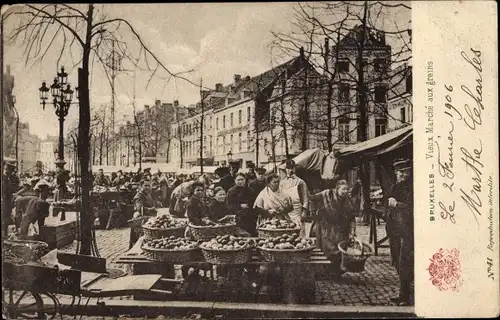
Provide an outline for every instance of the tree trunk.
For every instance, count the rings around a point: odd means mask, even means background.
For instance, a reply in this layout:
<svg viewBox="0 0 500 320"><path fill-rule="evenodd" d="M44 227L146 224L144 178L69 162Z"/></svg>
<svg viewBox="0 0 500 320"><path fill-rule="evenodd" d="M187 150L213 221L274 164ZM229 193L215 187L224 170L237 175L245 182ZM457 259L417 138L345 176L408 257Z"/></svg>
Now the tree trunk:
<svg viewBox="0 0 500 320"><path fill-rule="evenodd" d="M80 219L80 226L81 230L80 239L81 242L79 254L90 255L92 244L92 226L93 216L91 204L91 199L90 195L92 187L92 168L89 164L90 146L90 108L89 75L89 61L91 49L91 32L93 20L93 13L94 7L91 3L88 8L87 19L87 28L85 45L83 49L82 67L79 71L79 87L81 91L80 104L78 135L79 139L79 153L81 170L82 190L82 197Z"/></svg>
<svg viewBox="0 0 500 320"><path fill-rule="evenodd" d="M358 68L358 84L357 88L359 100L360 120L361 140L365 142L368 138L367 130L368 124L368 109L366 95L367 91L365 87L363 61L364 48L366 35L367 5L367 0L364 3L364 13L362 21L362 30L360 35L360 39L357 58L358 58L357 64ZM370 199L370 184L371 186L369 164L365 157L363 157L361 163L362 189L362 193L364 202L363 211L366 212L371 208Z"/></svg>

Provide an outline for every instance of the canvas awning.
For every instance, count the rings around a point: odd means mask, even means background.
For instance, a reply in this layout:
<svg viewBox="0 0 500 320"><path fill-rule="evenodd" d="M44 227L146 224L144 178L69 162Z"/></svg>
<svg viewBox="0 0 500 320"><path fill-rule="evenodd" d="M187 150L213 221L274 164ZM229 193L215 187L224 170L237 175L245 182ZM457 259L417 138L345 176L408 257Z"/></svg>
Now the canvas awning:
<svg viewBox="0 0 500 320"><path fill-rule="evenodd" d="M293 158L293 160L298 167L305 170L316 171L321 171L323 166L323 162L326 155L327 157L327 152L319 148L315 148L306 150L300 154ZM285 164L281 164L277 166L280 170L285 168Z"/></svg>
<svg viewBox="0 0 500 320"><path fill-rule="evenodd" d="M327 156L323 165L323 170L322 179L333 179L336 172L340 172L353 167L359 165L359 160L363 158L370 160L377 159L387 154L400 150L412 144L413 138L413 133L412 126L410 125L396 130L369 140L352 145L331 153Z"/></svg>
<svg viewBox="0 0 500 320"><path fill-rule="evenodd" d="M349 158L371 157L375 157L394 150L412 142L413 134L411 125L371 139L343 148L333 155L340 160L345 160Z"/></svg>

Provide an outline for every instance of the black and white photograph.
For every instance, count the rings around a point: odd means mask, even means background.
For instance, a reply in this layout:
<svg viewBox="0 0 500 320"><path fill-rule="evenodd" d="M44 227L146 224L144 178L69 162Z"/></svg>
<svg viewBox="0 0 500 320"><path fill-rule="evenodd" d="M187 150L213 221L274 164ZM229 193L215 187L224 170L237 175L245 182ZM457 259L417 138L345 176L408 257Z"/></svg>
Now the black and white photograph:
<svg viewBox="0 0 500 320"><path fill-rule="evenodd" d="M329 2L118 4L20 4L2 8L2 110L1 145L3 170L1 188L3 319L219 319L272 318L415 317L414 252L412 9L411 1L333 1Z"/></svg>

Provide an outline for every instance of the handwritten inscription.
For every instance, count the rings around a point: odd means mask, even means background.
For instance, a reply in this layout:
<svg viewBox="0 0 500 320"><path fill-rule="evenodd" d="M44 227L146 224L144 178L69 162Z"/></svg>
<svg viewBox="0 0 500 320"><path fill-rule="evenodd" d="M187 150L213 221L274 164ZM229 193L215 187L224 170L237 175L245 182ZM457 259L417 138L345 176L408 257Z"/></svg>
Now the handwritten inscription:
<svg viewBox="0 0 500 320"><path fill-rule="evenodd" d="M484 109L482 91L483 93L483 67L481 57L481 51L472 48L468 51L461 51L461 56L468 66L472 67L475 72L473 88L469 83L460 85L460 92L462 96L458 97L459 92L455 92L453 85L448 84L444 85L445 91L443 113L448 118L447 133L445 137L438 136L434 142L437 156L438 173L442 177L441 184L444 189L449 195L444 194L438 203L441 218L455 224L459 218L454 215L458 201L468 208L479 227L479 218L482 214L483 201L482 199L483 181L482 177L484 165L481 156L483 152L483 144L480 137L475 141L468 140L467 143L473 143L472 147L463 145L461 141L455 141L455 133L459 126L474 132L483 123L482 114ZM455 180L456 170L460 166L469 174L469 178L461 176L459 187ZM458 153L459 158L458 163L455 158ZM474 135L470 136L474 139Z"/></svg>

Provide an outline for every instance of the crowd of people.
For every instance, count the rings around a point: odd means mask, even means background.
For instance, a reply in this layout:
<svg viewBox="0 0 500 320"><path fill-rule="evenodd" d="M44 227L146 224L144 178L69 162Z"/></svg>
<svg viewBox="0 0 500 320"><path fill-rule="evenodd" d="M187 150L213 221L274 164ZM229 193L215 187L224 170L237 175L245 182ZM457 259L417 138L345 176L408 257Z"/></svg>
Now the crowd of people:
<svg viewBox="0 0 500 320"><path fill-rule="evenodd" d="M101 169L95 175L93 181L94 187L129 189L134 190L132 205L135 212L133 217L156 215L157 207L168 207L171 215L187 219L194 225L207 225L232 217L242 235L257 236L257 227L267 219L278 218L294 222L300 229L301 236L308 234L316 236L318 245L331 262L331 272L334 277L341 277L343 271L338 243L356 238L356 216L363 217L361 200L359 196L359 185L350 187L345 180L337 180L334 186L318 192L311 192L306 183L296 173L296 165L292 160L288 160L282 173L267 173L265 169L251 167L247 173L240 173L238 165L217 168L214 175L204 175L198 176L182 174L152 173L149 168L133 173L119 171L107 177ZM75 178L65 171L53 174L17 177L14 164L6 162L2 180L2 232L5 237L8 224L14 224L20 232L21 238L26 238L28 225L38 222L41 227L49 213L47 199L52 192L57 197L58 192L66 192L67 183ZM386 219L393 264L400 277L400 295L393 300L402 305L409 304L413 274L413 193L411 175L411 162L406 160L393 163L397 182L390 188L386 197L389 210ZM130 246L134 244L141 235L131 230ZM313 221L311 230L304 230L307 220ZM15 206L16 215L11 214Z"/></svg>

